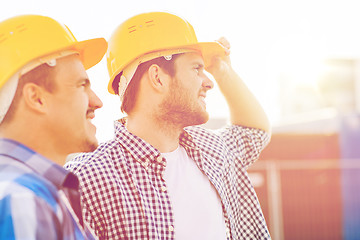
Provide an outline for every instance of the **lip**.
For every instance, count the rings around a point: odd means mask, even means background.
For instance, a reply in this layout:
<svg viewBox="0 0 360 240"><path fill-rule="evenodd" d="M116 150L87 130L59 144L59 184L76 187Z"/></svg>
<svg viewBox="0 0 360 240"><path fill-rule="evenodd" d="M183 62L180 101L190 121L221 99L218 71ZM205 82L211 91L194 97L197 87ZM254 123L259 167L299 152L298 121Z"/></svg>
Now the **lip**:
<svg viewBox="0 0 360 240"><path fill-rule="evenodd" d="M199 96L200 97L206 98L206 93L200 93Z"/></svg>
<svg viewBox="0 0 360 240"><path fill-rule="evenodd" d="M204 94L200 94L199 97L199 99L202 103L203 104L206 106L206 100L205 102L206 95Z"/></svg>
<svg viewBox="0 0 360 240"><path fill-rule="evenodd" d="M92 121L92 119L95 117L93 116L90 117L89 118L88 116L87 121L91 128L93 128L96 133L97 128L96 127ZM92 115L94 115L93 113Z"/></svg>
<svg viewBox="0 0 360 240"><path fill-rule="evenodd" d="M95 114L94 111L88 111L86 116L88 117L86 118L93 119L95 118Z"/></svg>

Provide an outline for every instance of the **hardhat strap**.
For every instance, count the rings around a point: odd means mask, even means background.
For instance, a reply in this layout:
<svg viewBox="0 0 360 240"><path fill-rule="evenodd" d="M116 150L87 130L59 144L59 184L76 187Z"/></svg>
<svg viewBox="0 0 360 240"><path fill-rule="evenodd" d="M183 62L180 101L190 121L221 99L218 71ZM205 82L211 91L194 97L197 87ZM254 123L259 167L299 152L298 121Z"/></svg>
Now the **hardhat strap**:
<svg viewBox="0 0 360 240"><path fill-rule="evenodd" d="M29 72L42 64L46 64L51 67L56 66L56 59L57 59L74 54L78 54L76 51L68 50L57 53L51 54L41 58L36 59L32 61L23 67L6 82L0 89L0 124L2 122L10 107L16 92L19 80L21 76Z"/></svg>
<svg viewBox="0 0 360 240"><path fill-rule="evenodd" d="M4 84L0 90L0 125L3 120L5 116L8 111L13 99L14 98L18 83L19 78L18 75L19 74L15 74Z"/></svg>
<svg viewBox="0 0 360 240"><path fill-rule="evenodd" d="M120 100L123 101L124 94L126 89L140 64L160 57L164 57L168 61L172 59L172 55L183 53L192 52L198 52L198 50L192 49L169 49L171 50L166 50L154 52L149 53L137 58L129 64L123 69L119 84L118 93L119 91Z"/></svg>
<svg viewBox="0 0 360 240"><path fill-rule="evenodd" d="M51 54L45 56L34 60L27 64L24 67L23 66L19 72L20 76L19 77L34 69L39 66L43 64L47 64L48 66L52 67L56 65L56 59L57 59L74 54L79 54L78 52L71 50L67 50L63 51Z"/></svg>

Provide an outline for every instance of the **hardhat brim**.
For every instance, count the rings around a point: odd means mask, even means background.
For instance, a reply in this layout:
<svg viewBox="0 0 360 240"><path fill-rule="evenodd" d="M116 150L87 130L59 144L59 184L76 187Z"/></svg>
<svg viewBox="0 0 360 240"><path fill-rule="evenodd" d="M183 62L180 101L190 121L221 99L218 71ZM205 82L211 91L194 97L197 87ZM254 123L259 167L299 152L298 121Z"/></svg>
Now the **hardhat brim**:
<svg viewBox="0 0 360 240"><path fill-rule="evenodd" d="M223 45L222 45L218 42L199 42L201 43L197 44L200 48L200 50L204 59L205 67L207 67L211 65L212 63L212 58L216 56L219 57L224 57L226 53L226 51Z"/></svg>
<svg viewBox="0 0 360 240"><path fill-rule="evenodd" d="M224 57L226 53L224 46L219 43L215 41L213 42L201 42L194 44L184 45L173 48L176 52L177 49L192 49L201 53L203 57L205 66L206 67L210 66L212 61L212 58L216 56L220 57ZM123 69L131 62L129 62L120 67L118 71L114 73L111 77L108 85L108 89L109 93L114 94L115 94L112 85L115 78L119 73L123 71ZM166 50L172 50L170 49L158 49L154 51L152 52L154 52ZM142 56L137 56L137 58L138 58Z"/></svg>
<svg viewBox="0 0 360 240"><path fill-rule="evenodd" d="M101 61L105 54L107 49L107 43L105 39L103 38L94 38L96 39L92 39L78 42L62 50L71 49L76 51L80 53L80 58L86 70L92 67Z"/></svg>

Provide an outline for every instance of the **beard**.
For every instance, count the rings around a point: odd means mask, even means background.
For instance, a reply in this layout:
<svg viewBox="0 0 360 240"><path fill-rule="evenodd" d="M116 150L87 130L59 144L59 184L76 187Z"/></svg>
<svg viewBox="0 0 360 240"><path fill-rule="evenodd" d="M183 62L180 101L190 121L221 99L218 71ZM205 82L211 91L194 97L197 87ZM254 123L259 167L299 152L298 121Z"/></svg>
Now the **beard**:
<svg viewBox="0 0 360 240"><path fill-rule="evenodd" d="M194 99L190 94L187 89L184 89L175 78L171 83L169 93L160 105L158 118L160 122L174 126L183 128L189 126L197 125L206 123L209 119L209 115L206 110L198 101L198 99Z"/></svg>
<svg viewBox="0 0 360 240"><path fill-rule="evenodd" d="M91 152L97 149L98 145L99 147L98 141L96 137L89 134L83 133L81 134L82 138L80 139L78 138L77 142L78 144L72 146L77 149L72 149L72 152Z"/></svg>
<svg viewBox="0 0 360 240"><path fill-rule="evenodd" d="M96 141L97 142L93 141L88 141L84 140L81 146L81 150L82 148L81 152L91 152L97 149L98 145L98 142Z"/></svg>

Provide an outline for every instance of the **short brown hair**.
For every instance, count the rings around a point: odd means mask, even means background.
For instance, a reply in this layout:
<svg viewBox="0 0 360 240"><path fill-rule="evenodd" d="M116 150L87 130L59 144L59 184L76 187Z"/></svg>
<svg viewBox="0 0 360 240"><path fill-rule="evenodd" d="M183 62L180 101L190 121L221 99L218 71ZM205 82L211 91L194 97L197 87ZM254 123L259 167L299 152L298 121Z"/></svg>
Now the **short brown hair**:
<svg viewBox="0 0 360 240"><path fill-rule="evenodd" d="M53 78L51 73L53 67L51 67L46 64L42 64L29 72L23 75L19 78L18 84L14 97L7 113L4 118L3 122L10 121L13 117L18 105L20 98L21 100L23 87L28 83L34 83L42 87L48 91L51 92L55 91L56 85L54 80L53 82Z"/></svg>
<svg viewBox="0 0 360 240"><path fill-rule="evenodd" d="M125 91L122 102L121 107L121 111L129 114L133 110L137 96L140 83L140 80L151 65L156 64L168 74L173 77L176 73L175 66L175 59L182 54L173 54L171 60L166 60L163 56L140 64L137 69L133 77ZM117 95L119 94L118 89L120 79L122 72L115 77L112 86L114 91Z"/></svg>

